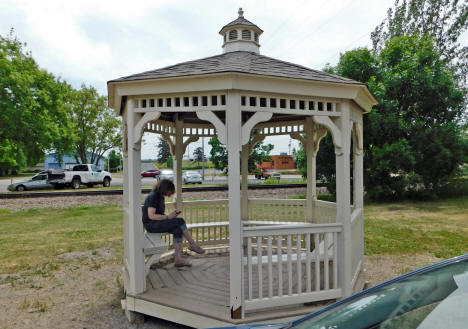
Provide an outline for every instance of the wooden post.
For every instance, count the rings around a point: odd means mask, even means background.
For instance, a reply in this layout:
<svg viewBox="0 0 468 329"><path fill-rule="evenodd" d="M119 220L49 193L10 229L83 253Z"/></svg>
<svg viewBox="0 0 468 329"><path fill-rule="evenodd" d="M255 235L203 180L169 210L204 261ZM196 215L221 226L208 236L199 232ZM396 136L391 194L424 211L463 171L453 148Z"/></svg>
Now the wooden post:
<svg viewBox="0 0 468 329"><path fill-rule="evenodd" d="M304 146L306 150L307 164L307 175L306 210L306 216L307 222L315 222L315 211L314 206L316 198L316 153L314 139L315 132L314 130L315 124L312 120L312 117L307 117L305 127L306 137Z"/></svg>
<svg viewBox="0 0 468 329"><path fill-rule="evenodd" d="M358 253L363 265L364 257L364 196L363 173L363 138L362 123L355 123L354 126L354 136L353 151L354 155L353 160L353 197L355 209L361 209L361 225L360 223L361 237L362 237L359 242L360 249Z"/></svg>
<svg viewBox="0 0 468 329"><path fill-rule="evenodd" d="M241 176L242 174L241 185L242 192L241 201L241 216L242 220L248 220L248 164L249 150L249 146L250 145L246 144L242 146L241 157Z"/></svg>
<svg viewBox="0 0 468 329"><path fill-rule="evenodd" d="M183 156L185 149L183 141L183 119L179 117L180 113L176 113L175 130L176 130L175 141L174 145L175 149L173 162L174 166L174 182L176 189L175 208L182 211L182 205L183 201L182 194L182 174Z"/></svg>
<svg viewBox="0 0 468 329"><path fill-rule="evenodd" d="M338 260L339 276L338 280L343 290L343 298L352 295L352 270L351 259L352 255L351 246L351 228L350 195L350 157L351 127L350 114L351 109L348 102L344 102L340 104L342 114L338 121L338 126L341 133L341 147L335 147L336 165L336 223L343 223L343 229L338 242Z"/></svg>
<svg viewBox="0 0 468 329"><path fill-rule="evenodd" d="M126 288L128 292L134 294L141 293L146 290L146 283L144 267L143 242L142 240L143 234L141 207L141 180L140 176L141 168L141 142L134 143L134 136L135 126L139 115L134 112L135 106L135 102L132 98L127 101L127 106L125 114L126 134L126 139L124 136L124 217L125 241L127 261L127 267L129 275L129 287ZM127 151L125 157L125 149Z"/></svg>
<svg viewBox="0 0 468 329"><path fill-rule="evenodd" d="M364 191L363 180L363 146L362 148L363 141L363 137L362 124L357 123L354 125L355 129L354 131L355 137L353 148L354 157L353 176L353 184L354 194L353 198L356 208L364 208L364 204L363 195Z"/></svg>
<svg viewBox="0 0 468 329"><path fill-rule="evenodd" d="M230 261L230 303L231 317L237 319L243 317L243 310L242 306L243 296L242 234L241 218L240 177L240 163L239 159L241 148L241 120L240 97L238 93L229 91L227 95L226 118L226 128L228 159L228 166L229 170L228 181L229 190L228 194L229 198Z"/></svg>

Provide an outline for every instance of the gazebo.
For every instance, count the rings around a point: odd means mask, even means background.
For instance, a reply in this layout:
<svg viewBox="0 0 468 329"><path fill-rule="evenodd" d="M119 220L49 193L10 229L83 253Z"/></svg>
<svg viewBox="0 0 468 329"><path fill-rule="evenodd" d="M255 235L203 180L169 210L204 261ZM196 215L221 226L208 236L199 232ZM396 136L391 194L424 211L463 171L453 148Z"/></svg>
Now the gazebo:
<svg viewBox="0 0 468 329"><path fill-rule="evenodd" d="M340 299L363 288L363 143L362 116L370 111L376 100L363 83L260 55L260 36L263 32L258 26L244 18L241 8L238 18L223 27L219 32L223 38L222 54L115 79L108 82L109 105L123 117L124 187L124 267L127 311L146 314L194 327L220 326L244 323L279 322L310 312L315 302ZM145 270L145 239L141 218L141 139L144 132L160 134L169 144L174 158L176 197L171 206L181 210L193 234L201 245L225 251L194 259L194 267L182 271L168 265ZM307 152L307 199L254 199L248 197L247 159L255 144L272 135L287 135L302 142ZM228 200L183 201L182 196L182 161L185 147L203 136L218 138L228 149ZM332 136L336 157L336 203L316 200L316 157L321 139L329 132Z"/></svg>

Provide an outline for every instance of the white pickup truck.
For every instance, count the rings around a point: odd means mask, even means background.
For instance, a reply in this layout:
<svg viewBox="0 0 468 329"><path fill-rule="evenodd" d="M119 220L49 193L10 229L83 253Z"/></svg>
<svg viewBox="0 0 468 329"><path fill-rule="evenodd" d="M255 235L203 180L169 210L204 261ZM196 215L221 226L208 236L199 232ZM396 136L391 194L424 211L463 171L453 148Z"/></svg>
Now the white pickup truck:
<svg viewBox="0 0 468 329"><path fill-rule="evenodd" d="M52 178L49 183L56 187L70 186L74 189L78 189L82 183L90 187L96 185L101 184L105 187L109 187L111 182L111 175L109 172L100 170L93 164L78 164L72 166L71 170L59 171L54 170L51 174Z"/></svg>

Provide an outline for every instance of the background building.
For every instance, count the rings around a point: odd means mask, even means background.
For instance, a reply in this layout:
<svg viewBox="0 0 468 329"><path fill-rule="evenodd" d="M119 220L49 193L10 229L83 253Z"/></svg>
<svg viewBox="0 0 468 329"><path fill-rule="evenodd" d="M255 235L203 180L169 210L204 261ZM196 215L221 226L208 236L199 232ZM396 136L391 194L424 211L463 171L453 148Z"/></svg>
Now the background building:
<svg viewBox="0 0 468 329"><path fill-rule="evenodd" d="M282 154L280 155L271 155L272 161L266 161L262 163L261 167L267 169L274 169L278 170L283 169L294 169L296 168L293 156L289 155Z"/></svg>
<svg viewBox="0 0 468 329"><path fill-rule="evenodd" d="M74 156L68 155L63 155L61 163L59 163L58 154L59 153L51 153L49 154L48 154L45 160L45 170L54 169L66 169L70 167L71 165L80 164L81 162L82 161L77 161ZM101 170L105 170L105 164L106 158L101 158L96 166ZM88 156L88 163L91 163L91 153L89 153Z"/></svg>

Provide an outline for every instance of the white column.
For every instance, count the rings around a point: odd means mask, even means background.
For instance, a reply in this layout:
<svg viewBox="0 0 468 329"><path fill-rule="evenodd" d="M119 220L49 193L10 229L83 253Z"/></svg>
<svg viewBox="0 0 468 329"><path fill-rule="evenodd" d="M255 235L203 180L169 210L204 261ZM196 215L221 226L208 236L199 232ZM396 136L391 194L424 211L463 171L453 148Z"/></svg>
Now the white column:
<svg viewBox="0 0 468 329"><path fill-rule="evenodd" d="M183 203L182 194L182 174L183 156L185 149L183 143L183 119L179 118L179 114L177 112L176 117L175 126L176 130L175 141L175 151L173 165L174 163L174 182L176 189L176 200L175 198L176 209L182 210L182 201Z"/></svg>
<svg viewBox="0 0 468 329"><path fill-rule="evenodd" d="M248 219L248 166L249 148L249 144L242 145L241 158L241 190L242 188L241 197L241 217L244 221Z"/></svg>
<svg viewBox="0 0 468 329"><path fill-rule="evenodd" d="M316 153L314 140L315 134L314 128L315 124L312 120L312 117L307 117L305 126L306 138L304 148L305 146L307 161L307 179L306 202L306 216L307 222L315 222L315 211L314 206L316 198Z"/></svg>
<svg viewBox="0 0 468 329"><path fill-rule="evenodd" d="M243 318L243 313L242 305L243 287L242 254L242 234L241 217L240 178L240 164L241 138L241 119L240 98L238 93L229 91L227 95L226 118L228 165L229 170L228 181L229 190L228 194L229 198L230 246L230 304L231 316L234 318Z"/></svg>
<svg viewBox="0 0 468 329"><path fill-rule="evenodd" d="M146 288L146 283L144 267L143 242L143 232L141 206L141 179L140 175L141 169L141 142L134 143L134 137L135 125L140 114L134 113L135 103L134 99L128 99L125 116L127 127L127 144L128 146L127 157L124 161L124 199L125 227L127 231L124 238L129 240L124 244L128 247L127 255L129 278L129 287L127 287L128 292L134 294L144 292Z"/></svg>
<svg viewBox="0 0 468 329"><path fill-rule="evenodd" d="M359 252L359 256L363 265L364 259L364 195L363 172L363 137L362 124L357 124L354 133L355 137L353 145L353 189L353 198L356 209L361 209L361 221L360 225L361 237L362 237L359 242L360 249ZM357 253L358 251L353 251Z"/></svg>
<svg viewBox="0 0 468 329"><path fill-rule="evenodd" d="M351 258L352 256L351 245L350 190L350 149L351 133L350 106L346 101L341 104L341 118L339 119L338 126L341 132L341 148L335 147L336 161L336 223L343 223L343 229L338 242L338 277L339 285L343 290L343 298L352 294L352 288L351 284L352 278L352 271Z"/></svg>

